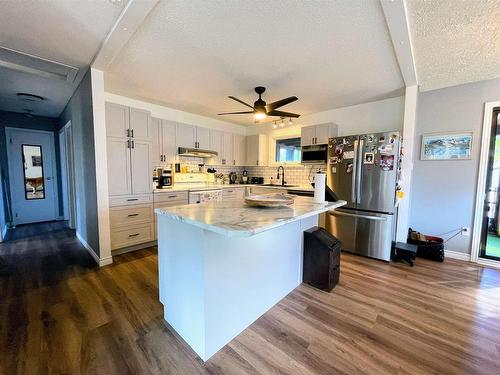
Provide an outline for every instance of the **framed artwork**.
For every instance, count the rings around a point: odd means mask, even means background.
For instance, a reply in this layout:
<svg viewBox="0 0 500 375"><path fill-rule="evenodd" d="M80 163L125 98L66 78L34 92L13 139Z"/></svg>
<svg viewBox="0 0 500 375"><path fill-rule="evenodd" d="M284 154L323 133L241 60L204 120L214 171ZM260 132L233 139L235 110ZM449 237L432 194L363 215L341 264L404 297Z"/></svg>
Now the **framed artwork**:
<svg viewBox="0 0 500 375"><path fill-rule="evenodd" d="M473 132L469 131L464 132L436 133L422 135L421 154L421 160L429 161L430 160L466 160L471 159Z"/></svg>

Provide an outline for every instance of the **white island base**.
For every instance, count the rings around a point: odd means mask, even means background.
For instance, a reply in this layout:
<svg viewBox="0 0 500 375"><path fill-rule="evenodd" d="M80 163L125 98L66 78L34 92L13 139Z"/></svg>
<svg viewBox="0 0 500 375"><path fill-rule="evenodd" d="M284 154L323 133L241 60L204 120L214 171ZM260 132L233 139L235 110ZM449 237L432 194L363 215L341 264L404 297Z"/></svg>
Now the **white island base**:
<svg viewBox="0 0 500 375"><path fill-rule="evenodd" d="M159 218L162 230L159 234L159 270L160 300L164 306L164 318L205 362L209 358L301 283L302 279L302 243L303 231L318 224L318 216L307 218L249 237L229 237L163 216Z"/></svg>
<svg viewBox="0 0 500 375"><path fill-rule="evenodd" d="M214 229L214 223L208 230L195 216L204 215L202 222L209 223L214 220L212 210L201 211L204 205L195 205L197 212L168 212L176 209L158 210L158 255L160 300L164 306L164 318L170 325L200 357L204 362L300 284L302 280L302 261L303 231L318 225L318 212L309 212L305 215L283 219L284 223L274 217L271 229L261 231L229 230L222 225ZM178 211L189 210L189 206L182 206ZM241 215L241 226L246 225Z"/></svg>

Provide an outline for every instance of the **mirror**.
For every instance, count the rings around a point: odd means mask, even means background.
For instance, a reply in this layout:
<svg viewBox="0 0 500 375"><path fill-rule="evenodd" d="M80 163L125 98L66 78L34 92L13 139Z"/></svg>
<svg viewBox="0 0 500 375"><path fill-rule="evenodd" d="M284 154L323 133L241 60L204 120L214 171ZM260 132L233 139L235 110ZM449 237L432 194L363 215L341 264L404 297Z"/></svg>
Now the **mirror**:
<svg viewBox="0 0 500 375"><path fill-rule="evenodd" d="M22 152L24 171L25 198L28 200L39 199L45 199L44 190L44 177L43 164L42 149L40 145L28 145L22 144Z"/></svg>

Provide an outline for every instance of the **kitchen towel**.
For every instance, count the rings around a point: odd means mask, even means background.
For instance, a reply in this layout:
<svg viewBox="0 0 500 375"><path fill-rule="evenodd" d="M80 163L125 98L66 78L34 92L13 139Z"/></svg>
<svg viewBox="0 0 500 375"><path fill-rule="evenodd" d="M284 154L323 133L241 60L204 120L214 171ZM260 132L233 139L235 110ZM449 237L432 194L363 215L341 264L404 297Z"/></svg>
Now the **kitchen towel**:
<svg viewBox="0 0 500 375"><path fill-rule="evenodd" d="M326 174L322 173L316 173L314 176L314 180L315 184L314 189L314 202L317 203L325 203L325 196Z"/></svg>

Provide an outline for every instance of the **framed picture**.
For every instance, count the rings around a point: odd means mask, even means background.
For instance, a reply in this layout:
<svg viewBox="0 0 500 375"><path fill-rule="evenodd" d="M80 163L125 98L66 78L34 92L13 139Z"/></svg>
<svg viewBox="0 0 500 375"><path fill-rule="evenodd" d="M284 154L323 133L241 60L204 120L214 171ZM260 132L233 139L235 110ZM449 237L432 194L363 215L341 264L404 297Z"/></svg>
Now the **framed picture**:
<svg viewBox="0 0 500 375"><path fill-rule="evenodd" d="M421 160L466 160L471 159L473 132L469 131L464 132L436 133L422 135L421 154Z"/></svg>

